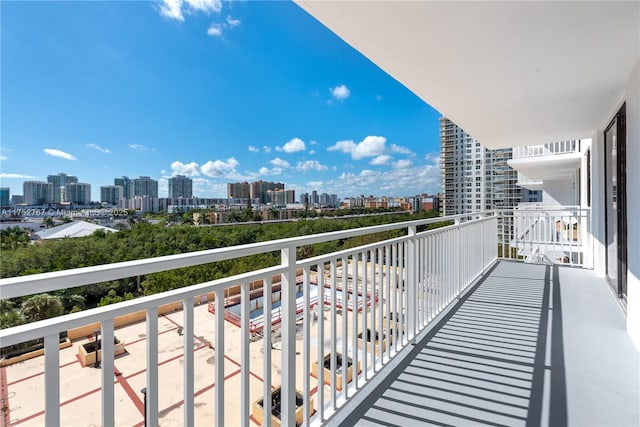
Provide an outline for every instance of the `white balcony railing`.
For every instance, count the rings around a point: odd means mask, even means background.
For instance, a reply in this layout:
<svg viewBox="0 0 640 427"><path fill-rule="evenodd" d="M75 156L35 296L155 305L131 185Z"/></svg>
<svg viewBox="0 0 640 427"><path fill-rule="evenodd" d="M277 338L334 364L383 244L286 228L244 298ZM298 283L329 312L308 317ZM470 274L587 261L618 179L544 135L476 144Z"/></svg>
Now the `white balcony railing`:
<svg viewBox="0 0 640 427"><path fill-rule="evenodd" d="M215 383L212 421L217 425L250 425L252 402L263 397L264 414L271 413L271 399L267 398L276 386L281 385L282 425L294 425L296 416L296 390L303 396L300 418L303 424L321 424L337 411L399 351L408 344L440 312L497 259L497 216L478 214L472 218L459 216L392 224L197 252L6 279L0 280L0 294L6 299L120 279L276 251L281 253L281 263L276 266L55 318L0 330L0 346L4 347L44 338L44 396L30 396L29 399L44 399L44 425L62 425L77 420L77 414L67 414L61 419L61 380L59 340L60 333L97 322L101 336L101 420L82 420L107 426L115 424L114 359L115 320L143 310L146 320L146 351L139 361L146 373L145 425L158 425L159 415L167 405L160 390L159 373L159 311L165 304L179 302L182 309L182 372L169 372L171 386L183 390L183 425L196 425L195 384L208 377ZM406 236L302 260L296 259L296 247L381 232L391 230L406 230ZM214 295L211 318L213 332L209 345L215 352L213 364L195 365L194 334L194 306L204 295ZM361 373L351 372L354 378L338 391L337 376L348 377L347 364L338 369L333 362L327 375L320 368L315 377L311 376L313 363L327 356L333 361L345 354L353 359L353 366L361 366ZM264 298L262 321L250 320L251 292L257 283L263 287L263 295L272 295L278 286L282 305L274 312L271 298ZM240 333L224 334L231 322L225 320L225 297L239 286L239 313L231 316L239 325ZM241 361L233 366L240 371L239 385L233 390L225 388L225 359L232 354ZM262 387L250 387L254 368L263 369ZM450 220L452 225L426 231L419 231L423 225ZM281 336L281 358L272 356L275 333ZM228 405L239 402L239 410L230 410ZM264 425L271 425L271 417L264 417ZM258 338L254 334L261 323L262 327ZM369 343L367 336L381 338ZM255 362L256 353L263 360Z"/></svg>
<svg viewBox="0 0 640 427"><path fill-rule="evenodd" d="M562 154L574 153L579 151L578 141L574 140L570 140L568 141L562 141L551 143L536 145L532 145L521 147L513 147L513 159L535 157Z"/></svg>
<svg viewBox="0 0 640 427"><path fill-rule="evenodd" d="M540 204L521 204L513 211L498 211L498 225L499 257L507 259L516 259L531 263L560 264L592 268L593 264L593 244L590 226L590 209L573 206L544 206Z"/></svg>

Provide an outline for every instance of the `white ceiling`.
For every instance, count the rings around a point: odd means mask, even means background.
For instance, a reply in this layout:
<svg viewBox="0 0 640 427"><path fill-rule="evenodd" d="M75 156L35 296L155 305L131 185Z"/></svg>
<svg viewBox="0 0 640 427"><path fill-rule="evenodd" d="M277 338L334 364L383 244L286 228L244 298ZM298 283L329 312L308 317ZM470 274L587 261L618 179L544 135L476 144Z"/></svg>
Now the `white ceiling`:
<svg viewBox="0 0 640 427"><path fill-rule="evenodd" d="M640 55L640 2L560 2L516 1L512 2L402 1L340 1L296 0L297 4L414 93L489 147L508 147L590 137L609 120L623 99L628 76Z"/></svg>

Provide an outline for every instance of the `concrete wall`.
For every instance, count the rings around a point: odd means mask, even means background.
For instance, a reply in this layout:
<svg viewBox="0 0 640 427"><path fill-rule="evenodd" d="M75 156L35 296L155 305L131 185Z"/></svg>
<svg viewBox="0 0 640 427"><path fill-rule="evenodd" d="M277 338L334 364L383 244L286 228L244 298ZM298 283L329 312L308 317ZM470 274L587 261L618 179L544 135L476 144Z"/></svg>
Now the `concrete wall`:
<svg viewBox="0 0 640 427"><path fill-rule="evenodd" d="M561 205L565 206L576 205L578 204L577 187L575 178L565 178L567 179L545 180L543 182L543 204L546 206L552 206Z"/></svg>

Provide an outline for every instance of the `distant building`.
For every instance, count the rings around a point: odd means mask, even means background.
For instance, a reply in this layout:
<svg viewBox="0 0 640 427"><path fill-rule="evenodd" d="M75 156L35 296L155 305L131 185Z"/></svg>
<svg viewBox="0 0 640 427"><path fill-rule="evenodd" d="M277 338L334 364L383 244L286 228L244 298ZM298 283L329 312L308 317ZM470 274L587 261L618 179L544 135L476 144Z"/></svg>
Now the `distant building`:
<svg viewBox="0 0 640 427"><path fill-rule="evenodd" d="M130 178L126 176L124 176L120 178L114 178L114 185L122 187L123 191L122 198L124 199L128 199L132 197L132 183Z"/></svg>
<svg viewBox="0 0 640 427"><path fill-rule="evenodd" d="M100 195L101 193L100 201L103 203L107 203L113 205L118 205L119 201L124 199L124 191L122 186L116 185L110 185L106 186L100 186Z"/></svg>
<svg viewBox="0 0 640 427"><path fill-rule="evenodd" d="M288 204L295 204L295 190L281 190L278 189L274 190L267 190L267 203L270 203L276 206L285 206Z"/></svg>
<svg viewBox="0 0 640 427"><path fill-rule="evenodd" d="M244 199L250 199L250 184L247 182L242 182L240 183L227 183L227 198Z"/></svg>
<svg viewBox="0 0 640 427"><path fill-rule="evenodd" d="M10 188L8 187L0 187L0 206L5 207L10 205Z"/></svg>
<svg viewBox="0 0 640 427"><path fill-rule="evenodd" d="M91 202L91 185L87 183L67 183L64 190L65 196L65 201L77 205L89 205Z"/></svg>
<svg viewBox="0 0 640 427"><path fill-rule="evenodd" d="M260 203L269 203L267 192L270 191L281 190L285 190L285 183L272 182L264 181L260 180L249 184L250 192L249 197L253 199L259 199Z"/></svg>
<svg viewBox="0 0 640 427"><path fill-rule="evenodd" d="M26 181L23 183L24 201L26 205L41 205L54 203L53 186L50 182L36 181Z"/></svg>
<svg viewBox="0 0 640 427"><path fill-rule="evenodd" d="M136 197L143 197L158 198L158 182L155 180L147 176L140 176L139 178L133 179L132 184L131 198Z"/></svg>
<svg viewBox="0 0 640 427"><path fill-rule="evenodd" d="M517 206L522 197L521 189L517 184L517 172L509 166L507 162L512 156L512 149L487 150L479 141L472 137L446 117L440 117L441 165L443 184L443 198L441 210L444 215L450 215L475 212L500 208L511 208ZM539 194L527 192L527 199L541 196Z"/></svg>
<svg viewBox="0 0 640 427"><path fill-rule="evenodd" d="M12 195L11 198L11 205L17 205L24 204L24 196L22 195Z"/></svg>
<svg viewBox="0 0 640 427"><path fill-rule="evenodd" d="M50 175L46 178L48 183L52 184L53 198L53 202L59 203L64 202L69 202L69 201L65 194L65 188L67 184L78 183L78 178L75 176L71 176L64 173L60 173L56 175Z"/></svg>
<svg viewBox="0 0 640 427"><path fill-rule="evenodd" d="M193 180L182 175L178 175L173 177L169 178L168 183L168 197L171 198L193 198Z"/></svg>

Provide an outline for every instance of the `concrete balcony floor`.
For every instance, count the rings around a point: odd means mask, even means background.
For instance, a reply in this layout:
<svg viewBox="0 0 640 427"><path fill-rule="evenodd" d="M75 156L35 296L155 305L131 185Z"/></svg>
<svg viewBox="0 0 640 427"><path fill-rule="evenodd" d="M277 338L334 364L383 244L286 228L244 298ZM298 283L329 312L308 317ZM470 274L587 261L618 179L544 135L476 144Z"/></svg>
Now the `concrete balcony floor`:
<svg viewBox="0 0 640 427"><path fill-rule="evenodd" d="M589 270L502 261L498 263L447 312L440 315L429 329L419 336L415 346L410 346L394 360L387 374L382 373L358 393L345 409L328 422L332 425L370 425L393 426L436 425L481 425L502 426L531 425L640 426L640 358L625 330L625 317L622 309L606 283Z"/></svg>

